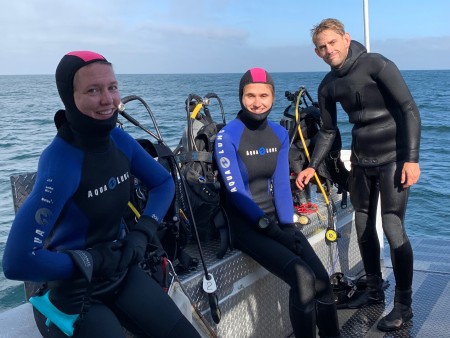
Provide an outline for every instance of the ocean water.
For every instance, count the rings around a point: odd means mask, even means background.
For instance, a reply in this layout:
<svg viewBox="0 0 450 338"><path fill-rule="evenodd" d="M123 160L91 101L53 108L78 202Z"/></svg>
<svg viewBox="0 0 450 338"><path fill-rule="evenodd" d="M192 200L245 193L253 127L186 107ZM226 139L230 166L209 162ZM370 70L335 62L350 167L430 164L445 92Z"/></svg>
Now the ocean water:
<svg viewBox="0 0 450 338"><path fill-rule="evenodd" d="M407 233L411 236L427 236L450 240L449 212L450 198L450 179L447 175L450 171L450 69L441 71L402 71L405 79L420 109L422 121L422 134L420 160L422 174L419 183L412 188L406 218ZM33 76L0 76L0 259L2 259L5 244L14 215L10 181L10 176L17 173L34 172L41 152L54 136L56 130L53 123L54 112L62 108L56 89L53 75L37 75ZM226 121L231 121L239 109L238 94L238 85L241 74L186 74L182 75L118 75L121 96L136 95L145 100L153 112L162 136L168 145L175 147L179 140L187 119L185 108L185 100L189 94L205 95L212 92L219 96L225 110ZM285 108L289 103L285 97L285 91L296 91L301 86L305 86L313 98L317 99L316 90L325 73L319 72L308 73L272 73L276 86L276 100L270 118L275 121L279 121ZM0 312L24 302L23 288L21 282L6 280L0 266ZM127 112L150 130L155 130L151 120L145 108L135 100L127 104ZM338 119L342 134L344 148L350 148L350 127L345 113L340 110ZM136 137L149 137L144 132L123 120L125 129ZM218 102L213 99L210 109L217 121L221 118Z"/></svg>

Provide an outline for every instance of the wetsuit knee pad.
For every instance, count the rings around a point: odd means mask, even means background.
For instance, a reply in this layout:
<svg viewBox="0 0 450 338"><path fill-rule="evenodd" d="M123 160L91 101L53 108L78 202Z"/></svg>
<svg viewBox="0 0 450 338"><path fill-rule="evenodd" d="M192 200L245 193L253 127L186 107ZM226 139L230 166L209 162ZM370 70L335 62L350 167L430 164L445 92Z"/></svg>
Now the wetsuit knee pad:
<svg viewBox="0 0 450 338"><path fill-rule="evenodd" d="M392 249L396 249L402 247L406 243L410 241L407 236L404 228L403 223L399 216L392 214L386 214L382 216L383 229L385 233L387 239L391 248Z"/></svg>
<svg viewBox="0 0 450 338"><path fill-rule="evenodd" d="M376 220L367 213L365 212L355 212L355 225L357 236L358 243L363 243L370 240L375 236L376 238Z"/></svg>
<svg viewBox="0 0 450 338"><path fill-rule="evenodd" d="M315 298L316 290L315 286L316 282L315 276L311 268L303 261L299 258L295 258L286 265L283 270L283 274L285 282L289 284L291 288L290 292L295 304L299 307L304 308L308 304Z"/></svg>

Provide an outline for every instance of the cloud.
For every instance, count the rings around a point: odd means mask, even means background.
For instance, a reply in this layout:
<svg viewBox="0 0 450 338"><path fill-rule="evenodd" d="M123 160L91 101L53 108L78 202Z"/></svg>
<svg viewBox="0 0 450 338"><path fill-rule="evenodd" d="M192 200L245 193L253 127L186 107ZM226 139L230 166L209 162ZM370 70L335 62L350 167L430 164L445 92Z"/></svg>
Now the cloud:
<svg viewBox="0 0 450 338"><path fill-rule="evenodd" d="M0 74L52 74L62 55L71 50L90 49L104 54L114 65L118 73L205 73L240 72L257 64L273 71L323 71L328 67L313 53L308 29L319 20L318 14L303 17L298 15L298 9L305 6L293 2L289 11L282 7L272 8L251 0L243 2L231 0L216 1L196 0L187 2L183 0L162 1L152 0L134 0L130 2L123 0L71 1L25 0L23 1L6 1L0 14L2 25L2 52L0 56ZM384 54L398 64L400 69L450 69L450 59L446 58L450 44L450 36L438 37L381 40L372 35L372 50ZM354 21L361 21L359 15ZM356 38L358 30L354 28Z"/></svg>

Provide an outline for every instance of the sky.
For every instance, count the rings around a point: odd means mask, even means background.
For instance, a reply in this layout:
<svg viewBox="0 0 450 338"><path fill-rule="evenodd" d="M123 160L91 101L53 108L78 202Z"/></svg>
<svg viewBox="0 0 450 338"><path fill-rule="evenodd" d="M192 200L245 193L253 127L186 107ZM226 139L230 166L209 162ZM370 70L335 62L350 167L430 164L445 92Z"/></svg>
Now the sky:
<svg viewBox="0 0 450 338"><path fill-rule="evenodd" d="M14 1L2 0L0 7L0 30L1 34L0 75L33 74L53 74L57 64L65 53L75 50L92 50L103 54L113 65L117 74L230 73L241 73L250 67L263 67L272 72L294 72L325 71L329 68L316 56L310 36L310 29L324 18L333 17L342 21L353 39L364 42L363 0L190 0L28 0ZM401 70L450 69L450 0L368 0L369 20L370 51L380 53L394 61Z"/></svg>

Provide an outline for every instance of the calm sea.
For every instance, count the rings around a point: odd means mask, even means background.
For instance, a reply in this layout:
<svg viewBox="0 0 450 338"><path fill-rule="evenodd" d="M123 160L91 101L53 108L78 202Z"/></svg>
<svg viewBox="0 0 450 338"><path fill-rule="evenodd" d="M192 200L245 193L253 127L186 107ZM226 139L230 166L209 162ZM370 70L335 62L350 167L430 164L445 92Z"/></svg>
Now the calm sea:
<svg viewBox="0 0 450 338"><path fill-rule="evenodd" d="M422 175L418 184L412 189L406 219L409 236L429 236L450 240L449 212L450 198L450 180L447 175L450 171L450 70L443 71L404 71L403 74L420 109L422 121L421 162ZM5 243L14 214L10 182L10 176L16 173L36 171L38 156L55 135L53 120L54 113L61 107L52 75L39 76L0 76L0 173L0 259L2 258ZM241 74L194 74L190 75L119 75L121 96L138 95L147 102L153 112L164 140L172 147L178 143L182 130L186 124L185 99L192 93L203 96L211 92L216 93L222 101L225 111L227 121L233 119L239 108L237 88ZM276 101L271 116L272 120L279 121L285 108L289 103L285 97L285 91L294 91L305 85L315 100L317 87L325 74L320 72L312 73L277 73L273 74L276 85ZM0 266L0 312L24 302L24 295L20 282L5 280ZM127 112L151 130L152 126L150 118L143 106L134 101L127 105ZM339 122L343 136L344 148L348 148L350 143L350 130L345 113L340 111ZM148 137L142 131L126 122L124 128L136 137ZM220 116L217 103L213 102L210 109L218 120Z"/></svg>

